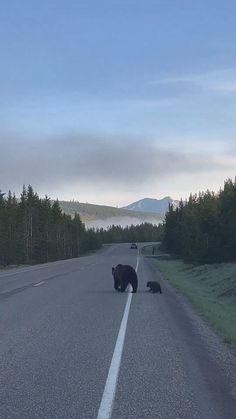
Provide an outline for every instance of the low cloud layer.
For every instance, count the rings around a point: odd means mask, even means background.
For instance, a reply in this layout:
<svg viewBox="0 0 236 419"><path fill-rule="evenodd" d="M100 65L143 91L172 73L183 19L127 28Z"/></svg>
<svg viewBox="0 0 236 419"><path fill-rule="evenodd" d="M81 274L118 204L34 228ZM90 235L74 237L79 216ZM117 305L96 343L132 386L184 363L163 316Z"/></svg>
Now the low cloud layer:
<svg viewBox="0 0 236 419"><path fill-rule="evenodd" d="M107 188L117 186L126 189L154 181L185 174L187 176L193 174L211 173L215 171L223 171L235 165L235 160L227 157L193 153L182 150L170 149L160 146L155 142L146 138L131 138L127 137L113 138L104 138L79 134L81 135L67 135L34 141L22 138L18 139L6 135L1 137L1 156L0 177L1 181L0 189L17 191L25 184L32 184L36 189L42 186L45 188L54 186L58 189L60 185L67 186L69 190L71 184L86 185L91 185L99 189L102 185Z"/></svg>

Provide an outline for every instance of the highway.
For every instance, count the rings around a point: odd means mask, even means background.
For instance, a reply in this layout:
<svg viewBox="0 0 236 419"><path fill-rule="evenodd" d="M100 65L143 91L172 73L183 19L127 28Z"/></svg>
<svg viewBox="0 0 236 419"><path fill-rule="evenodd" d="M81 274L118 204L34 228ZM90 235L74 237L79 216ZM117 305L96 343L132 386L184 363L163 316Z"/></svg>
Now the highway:
<svg viewBox="0 0 236 419"><path fill-rule="evenodd" d="M75 259L3 271L0 276L0 418L32 419L36 418L117 419L236 419L236 359L201 319L196 315L188 304L154 269L142 255L127 244L108 246L102 253ZM139 286L137 294L119 293L114 290L111 268L119 263L130 264L138 270ZM146 281L159 280L162 286L163 295L147 293Z"/></svg>

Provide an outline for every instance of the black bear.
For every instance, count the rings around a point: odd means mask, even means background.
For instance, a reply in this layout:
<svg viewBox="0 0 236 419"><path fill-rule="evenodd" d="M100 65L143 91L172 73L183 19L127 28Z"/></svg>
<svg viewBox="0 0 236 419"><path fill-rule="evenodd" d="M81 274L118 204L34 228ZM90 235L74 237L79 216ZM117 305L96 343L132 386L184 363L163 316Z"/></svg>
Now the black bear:
<svg viewBox="0 0 236 419"><path fill-rule="evenodd" d="M150 292L154 293L158 293L158 292L162 293L161 287L159 283L155 281L149 281L146 286L150 288L149 291Z"/></svg>
<svg viewBox="0 0 236 419"><path fill-rule="evenodd" d="M115 267L112 267L112 273L114 280L114 286L115 290L122 292L124 292L130 283L133 289L132 293L136 293L138 285L138 280L137 275L135 269L131 266L129 265L125 265L119 264Z"/></svg>

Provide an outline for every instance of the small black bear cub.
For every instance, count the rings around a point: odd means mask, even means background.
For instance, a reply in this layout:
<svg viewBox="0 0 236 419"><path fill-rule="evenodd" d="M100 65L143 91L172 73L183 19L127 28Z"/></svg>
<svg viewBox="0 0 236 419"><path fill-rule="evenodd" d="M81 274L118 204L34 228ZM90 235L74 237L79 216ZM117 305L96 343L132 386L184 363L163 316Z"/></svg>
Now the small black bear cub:
<svg viewBox="0 0 236 419"><path fill-rule="evenodd" d="M114 280L114 286L115 290L122 292L124 292L129 284L131 284L133 289L132 293L136 293L138 285L138 280L137 275L135 270L132 266L128 265L125 265L119 264L115 267L112 267L112 273Z"/></svg>
<svg viewBox="0 0 236 419"><path fill-rule="evenodd" d="M161 287L159 283L155 281L149 281L146 286L150 288L149 291L149 292L156 293L162 293Z"/></svg>

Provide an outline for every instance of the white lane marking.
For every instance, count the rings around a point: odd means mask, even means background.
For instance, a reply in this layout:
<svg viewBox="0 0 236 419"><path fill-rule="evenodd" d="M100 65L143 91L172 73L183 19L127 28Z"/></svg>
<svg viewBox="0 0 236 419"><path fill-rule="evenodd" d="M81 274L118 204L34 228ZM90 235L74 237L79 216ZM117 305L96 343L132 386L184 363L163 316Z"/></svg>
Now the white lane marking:
<svg viewBox="0 0 236 419"><path fill-rule="evenodd" d="M42 266L35 268L31 268L22 270L20 269L17 271L9 273L2 273L1 271L0 278L0 279L4 279L6 277L15 275L19 274L24 273L35 271L48 267L48 265L46 266Z"/></svg>
<svg viewBox="0 0 236 419"><path fill-rule="evenodd" d="M97 419L109 419L111 416L116 387L117 381L121 360L127 324L130 306L133 294L129 292L124 313L115 347L111 363L102 398L100 406L98 413Z"/></svg>
<svg viewBox="0 0 236 419"><path fill-rule="evenodd" d="M139 251L138 249L137 261L135 271L136 269L136 273L137 273L139 264Z"/></svg>
<svg viewBox="0 0 236 419"><path fill-rule="evenodd" d="M33 285L35 287L39 286L45 283L45 281L42 281L38 283Z"/></svg>
<svg viewBox="0 0 236 419"><path fill-rule="evenodd" d="M130 307L133 294L129 292L125 308L116 343L108 374L102 398L97 417L97 419L110 419L112 414L113 405L119 372L124 344L125 337ZM139 253L137 257L136 271L137 273L139 262Z"/></svg>
<svg viewBox="0 0 236 419"><path fill-rule="evenodd" d="M0 271L0 279L4 279L6 277L28 272L35 271L49 267L57 266L58 265L67 263L74 262L78 261L79 258L72 258L74 259L69 259L56 261L38 265L30 266L29 267L25 269L23 268L19 268L19 270L12 272Z"/></svg>

